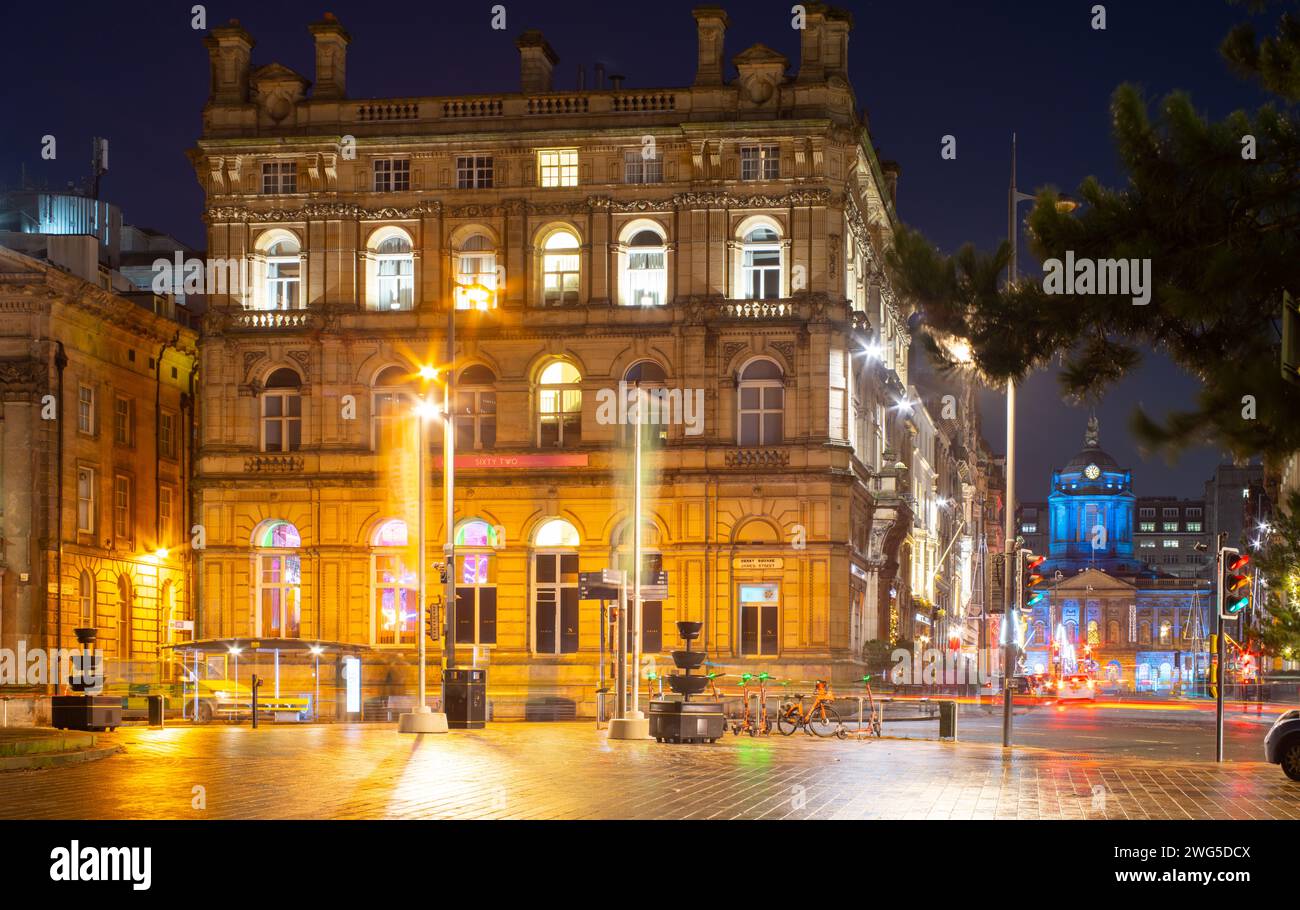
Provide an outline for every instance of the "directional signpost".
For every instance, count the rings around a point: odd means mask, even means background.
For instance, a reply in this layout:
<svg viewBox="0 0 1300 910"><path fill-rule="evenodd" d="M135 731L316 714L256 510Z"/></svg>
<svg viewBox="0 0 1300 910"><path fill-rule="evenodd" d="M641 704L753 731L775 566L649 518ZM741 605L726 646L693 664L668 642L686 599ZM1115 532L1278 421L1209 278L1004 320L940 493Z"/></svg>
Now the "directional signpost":
<svg viewBox="0 0 1300 910"><path fill-rule="evenodd" d="M628 645L629 628L627 623L628 613L627 573L621 570L607 568L597 572L579 572L579 600L598 600L602 602L602 618L601 637L602 651L600 662L602 676L599 688L604 689L604 646L606 602L615 601L621 605L618 611L618 657L616 677L616 716L623 717L626 710ZM641 586L641 600L664 600L667 596L668 572L661 570L649 579L649 584L644 579ZM634 630L631 635L640 634Z"/></svg>

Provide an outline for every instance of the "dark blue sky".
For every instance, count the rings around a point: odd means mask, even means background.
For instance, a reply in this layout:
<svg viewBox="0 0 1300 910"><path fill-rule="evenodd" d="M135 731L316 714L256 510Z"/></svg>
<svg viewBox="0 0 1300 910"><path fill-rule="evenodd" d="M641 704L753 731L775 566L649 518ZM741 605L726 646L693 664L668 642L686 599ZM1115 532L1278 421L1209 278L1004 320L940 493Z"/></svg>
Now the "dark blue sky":
<svg viewBox="0 0 1300 910"><path fill-rule="evenodd" d="M949 251L968 240L989 249L1004 238L1010 134L1018 132L1020 185L1028 193L1047 183L1069 191L1090 173L1113 185L1120 179L1109 130L1108 101L1119 82L1137 82L1153 100L1174 88L1188 91L1199 108L1217 118L1236 108L1257 106L1262 96L1227 73L1217 54L1218 43L1245 12L1220 0L1123 0L1106 3L1107 30L1090 28L1092 0L939 0L841 3L857 20L849 44L851 74L880 155L901 162L899 214ZM0 184L14 186L21 166L54 188L86 174L91 136L110 138L110 170L101 195L121 206L128 221L164 230L202 247L201 193L183 153L197 136L208 83L207 54L190 23L193 0L77 3L50 1L15 4L4 13L8 42L0 101L5 120L0 148ZM685 86L694 77L695 37L690 1L640 4L505 0L508 29L490 29L492 2L373 3L224 0L205 4L209 27L237 17L255 37L254 65L277 60L311 78L314 52L306 26L329 8L352 33L347 83L351 97L420 96L517 90L519 62L513 39L525 28L541 28L560 56L556 88L574 88L577 65L602 62L631 86ZM1174 466L1142 457L1128 436L1127 419L1137 403L1158 414L1190 402L1198 383L1153 354L1139 371L1112 389L1099 408L1103 446L1134 471L1137 493L1198 496L1219 457L1213 450L1190 451ZM1020 498L1045 498L1052 468L1081 447L1086 410L1062 404L1052 372L1031 377L1020 394ZM727 59L759 41L798 61L798 37L790 26L791 1L728 3ZM1005 430L1002 397L983 395L984 435L1001 452ZM48 132L59 140L57 161L41 161L39 140ZM939 158L944 134L957 136L957 160ZM1023 250L1021 270L1037 273L1037 263Z"/></svg>

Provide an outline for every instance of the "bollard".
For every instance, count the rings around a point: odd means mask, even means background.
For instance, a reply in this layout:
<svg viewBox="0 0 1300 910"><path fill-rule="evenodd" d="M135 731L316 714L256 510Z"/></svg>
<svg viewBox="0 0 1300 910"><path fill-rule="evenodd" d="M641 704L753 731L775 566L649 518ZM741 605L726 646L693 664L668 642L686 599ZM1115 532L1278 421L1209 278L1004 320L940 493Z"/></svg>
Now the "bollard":
<svg viewBox="0 0 1300 910"><path fill-rule="evenodd" d="M252 726L255 730L258 726L258 690L263 681L258 675L252 675L251 680L251 712Z"/></svg>
<svg viewBox="0 0 1300 910"><path fill-rule="evenodd" d="M955 741L957 737L957 701L939 701L939 739L950 739Z"/></svg>

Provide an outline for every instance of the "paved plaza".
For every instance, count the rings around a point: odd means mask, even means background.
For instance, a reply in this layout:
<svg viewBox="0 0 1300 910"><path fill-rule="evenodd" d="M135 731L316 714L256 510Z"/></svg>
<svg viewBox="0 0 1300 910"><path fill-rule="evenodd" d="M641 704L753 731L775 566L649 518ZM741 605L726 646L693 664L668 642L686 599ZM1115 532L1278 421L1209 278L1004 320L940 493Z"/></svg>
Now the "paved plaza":
<svg viewBox="0 0 1300 910"><path fill-rule="evenodd" d="M180 819L487 818L526 819L874 819L1300 819L1300 786L1264 762L1211 763L1141 759L1020 748L1005 756L997 745L911 740L820 740L805 736L728 737L714 745L669 745L646 742L610 742L589 723L500 723L483 730L417 738L377 725L129 728L101 739L123 745L121 754L72 768L0 773L0 818Z"/></svg>

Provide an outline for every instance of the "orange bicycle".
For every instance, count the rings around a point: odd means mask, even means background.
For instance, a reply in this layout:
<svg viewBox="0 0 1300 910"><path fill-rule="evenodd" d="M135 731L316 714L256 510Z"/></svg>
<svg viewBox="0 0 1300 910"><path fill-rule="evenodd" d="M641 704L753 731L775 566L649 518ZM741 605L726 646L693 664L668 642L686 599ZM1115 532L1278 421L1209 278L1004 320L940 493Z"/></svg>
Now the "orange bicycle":
<svg viewBox="0 0 1300 910"><path fill-rule="evenodd" d="M805 712L803 708L804 696L797 694L781 706L777 721L777 727L783 735L791 735L802 726L806 732L822 737L841 735L844 728L841 720L833 705L833 695L824 680L816 680L812 706Z"/></svg>

